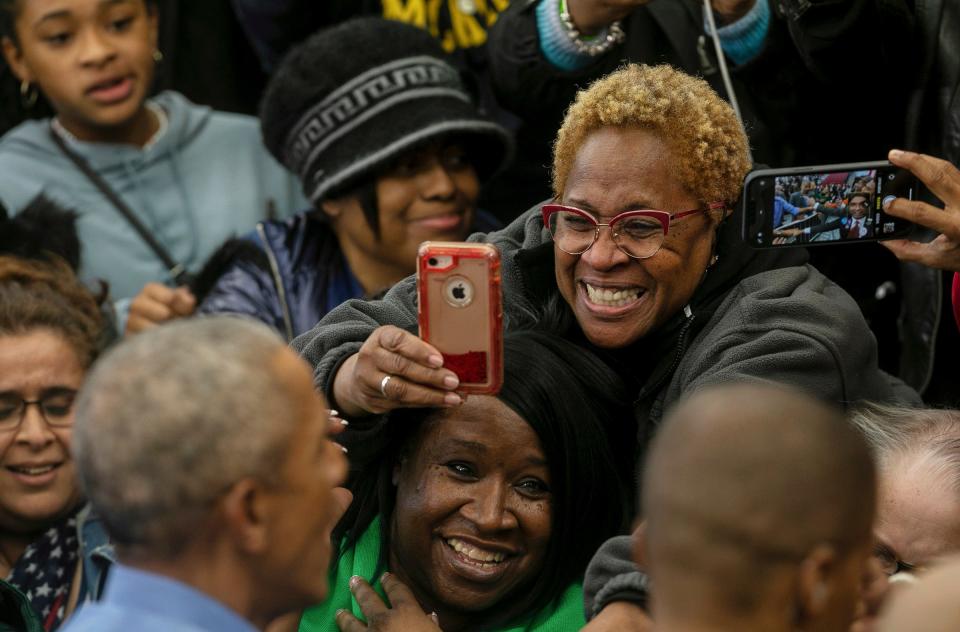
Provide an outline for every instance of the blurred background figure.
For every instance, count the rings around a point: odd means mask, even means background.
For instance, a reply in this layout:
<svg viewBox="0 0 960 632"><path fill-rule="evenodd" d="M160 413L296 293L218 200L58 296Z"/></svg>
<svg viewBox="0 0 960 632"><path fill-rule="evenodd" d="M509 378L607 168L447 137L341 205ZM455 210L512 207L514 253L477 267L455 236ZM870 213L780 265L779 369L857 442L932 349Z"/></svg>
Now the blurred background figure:
<svg viewBox="0 0 960 632"><path fill-rule="evenodd" d="M952 410L906 408L873 404L858 409L851 416L852 422L861 430L873 449L879 470L879 500L876 533L877 538L876 555L888 576L922 569L936 563L940 558L960 552L960 412Z"/></svg>
<svg viewBox="0 0 960 632"><path fill-rule="evenodd" d="M852 623L872 550L872 528L876 502L874 466L866 441L844 421L841 412L794 391L769 385L746 384L708 388L694 394L670 411L652 444L641 497L644 522L642 559L647 563L652 584L652 611L656 630L704 630L846 632Z"/></svg>
<svg viewBox="0 0 960 632"><path fill-rule="evenodd" d="M140 335L116 347L98 363L77 404L76 461L82 484L117 550L119 561L111 570L100 602L87 606L70 622L69 631L260 631L277 618L326 598L327 572L332 551L330 533L349 501L349 491L334 488L346 478L346 461L342 450L327 438L331 417L321 397L314 390L309 369L268 327L242 318L215 317L178 322Z"/></svg>
<svg viewBox="0 0 960 632"><path fill-rule="evenodd" d="M77 479L72 451L75 398L103 344L104 322L96 299L75 277L69 266L61 260L41 262L0 255L0 466L0 574L4 621L15 630L55 630L84 602L95 597L100 589L104 564L111 557L101 527L83 508L84 500Z"/></svg>
<svg viewBox="0 0 960 632"><path fill-rule="evenodd" d="M476 231L490 231L499 226L494 218L477 207L480 186L507 161L513 146L506 128L480 117L455 69L448 63L441 48L424 29L369 16L357 18L321 31L293 49L276 70L262 104L261 123L265 143L272 154L299 178L313 209L285 221L262 222L229 263L198 311L205 313L227 312L245 314L265 322L292 339L313 327L326 312L348 299L375 296L415 271L417 249L422 241L457 241Z"/></svg>

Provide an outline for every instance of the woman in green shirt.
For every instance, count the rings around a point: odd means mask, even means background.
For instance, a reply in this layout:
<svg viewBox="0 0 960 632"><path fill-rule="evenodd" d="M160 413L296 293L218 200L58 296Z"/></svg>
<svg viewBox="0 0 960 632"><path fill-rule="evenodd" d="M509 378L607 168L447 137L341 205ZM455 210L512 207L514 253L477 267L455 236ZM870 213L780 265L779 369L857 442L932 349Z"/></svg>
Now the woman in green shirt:
<svg viewBox="0 0 960 632"><path fill-rule="evenodd" d="M326 602L306 611L300 625L301 632L335 630L350 618L364 615L351 592L350 577L361 576L382 594L379 578L387 570L410 589L424 612L435 612L442 630L554 631L576 630L584 625L580 580L587 563L604 538L623 531L630 512L626 482L632 465L628 449L617 455L617 446L631 446L635 432L631 410L618 402L629 401L616 374L586 350L549 334L528 331L505 336L504 386L497 396L471 396L459 407L448 409L398 409L368 433L352 427L351 458L357 472L351 485L355 500L335 532L343 539L339 559L331 573L331 594Z"/></svg>

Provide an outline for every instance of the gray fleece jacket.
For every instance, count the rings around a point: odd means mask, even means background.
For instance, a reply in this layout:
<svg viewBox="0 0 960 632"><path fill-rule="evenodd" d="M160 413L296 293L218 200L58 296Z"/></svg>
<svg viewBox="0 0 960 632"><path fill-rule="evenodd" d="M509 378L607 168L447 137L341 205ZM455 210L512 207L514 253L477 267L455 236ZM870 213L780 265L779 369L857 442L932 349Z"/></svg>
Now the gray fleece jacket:
<svg viewBox="0 0 960 632"><path fill-rule="evenodd" d="M613 364L636 389L634 408L638 425L637 478L641 475L643 456L648 442L665 409L689 391L711 384L745 380L769 380L796 387L843 406L862 400L920 403L919 397L907 385L877 369L876 342L853 298L807 263L805 250L752 251L740 242L734 221L721 226L717 244L718 263L707 273L687 307L646 340L613 354L593 349ZM471 235L471 240L493 243L501 250L505 327L535 320L551 321L558 333L589 347L555 286L552 241L542 227L539 206L529 210L501 232ZM415 278L411 277L397 284L379 301L351 300L330 312L313 330L296 339L292 345L315 367L315 383L330 396L335 372L377 326L389 324L416 331L417 315ZM609 540L597 553L587 570L584 585L586 613L590 618L612 600L645 603L647 579L631 561L629 535Z"/></svg>

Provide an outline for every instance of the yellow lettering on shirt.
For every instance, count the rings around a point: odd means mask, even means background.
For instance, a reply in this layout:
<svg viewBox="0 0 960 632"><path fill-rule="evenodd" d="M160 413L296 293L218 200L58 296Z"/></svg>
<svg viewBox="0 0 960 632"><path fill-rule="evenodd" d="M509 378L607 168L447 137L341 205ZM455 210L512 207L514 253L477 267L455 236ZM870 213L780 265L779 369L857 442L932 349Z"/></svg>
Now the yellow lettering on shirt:
<svg viewBox="0 0 960 632"><path fill-rule="evenodd" d="M383 18L390 19L406 23L422 28L427 28L427 15L424 0L382 0L383 12Z"/></svg>
<svg viewBox="0 0 960 632"><path fill-rule="evenodd" d="M461 7L462 0L382 0L383 18L404 22L427 30L441 45L445 51L452 52L456 50L481 46L487 41L487 29L495 23L500 13L508 8L510 0L472 0L473 10L464 11ZM449 16L449 24L445 18L441 24L441 16L444 5Z"/></svg>
<svg viewBox="0 0 960 632"><path fill-rule="evenodd" d="M486 40L486 32L474 16L465 13L460 10L458 0L448 0L453 30L458 48L470 48L483 45ZM477 13L479 16L479 3L477 3Z"/></svg>

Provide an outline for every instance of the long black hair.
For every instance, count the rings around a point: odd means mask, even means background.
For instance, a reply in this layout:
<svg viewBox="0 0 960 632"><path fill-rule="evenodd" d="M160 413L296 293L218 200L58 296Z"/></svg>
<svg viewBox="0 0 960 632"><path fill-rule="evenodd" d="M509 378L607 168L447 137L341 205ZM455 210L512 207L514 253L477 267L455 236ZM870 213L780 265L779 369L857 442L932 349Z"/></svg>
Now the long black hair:
<svg viewBox="0 0 960 632"><path fill-rule="evenodd" d="M591 353L563 339L541 331L520 331L504 335L504 383L497 397L526 421L538 436L550 470L552 498L552 528L544 565L509 610L513 612L536 612L559 596L572 582L580 580L591 557L607 538L625 531L632 514L630 485L636 445L636 425L625 387L615 373ZM389 529L396 501L396 488L391 481L395 464L419 434L422 423L443 412L435 409L400 409L392 413L370 432L354 437L351 448L353 503L333 533L338 542L343 541L343 551L351 548L378 514L383 520L380 568L385 569L389 554Z"/></svg>

